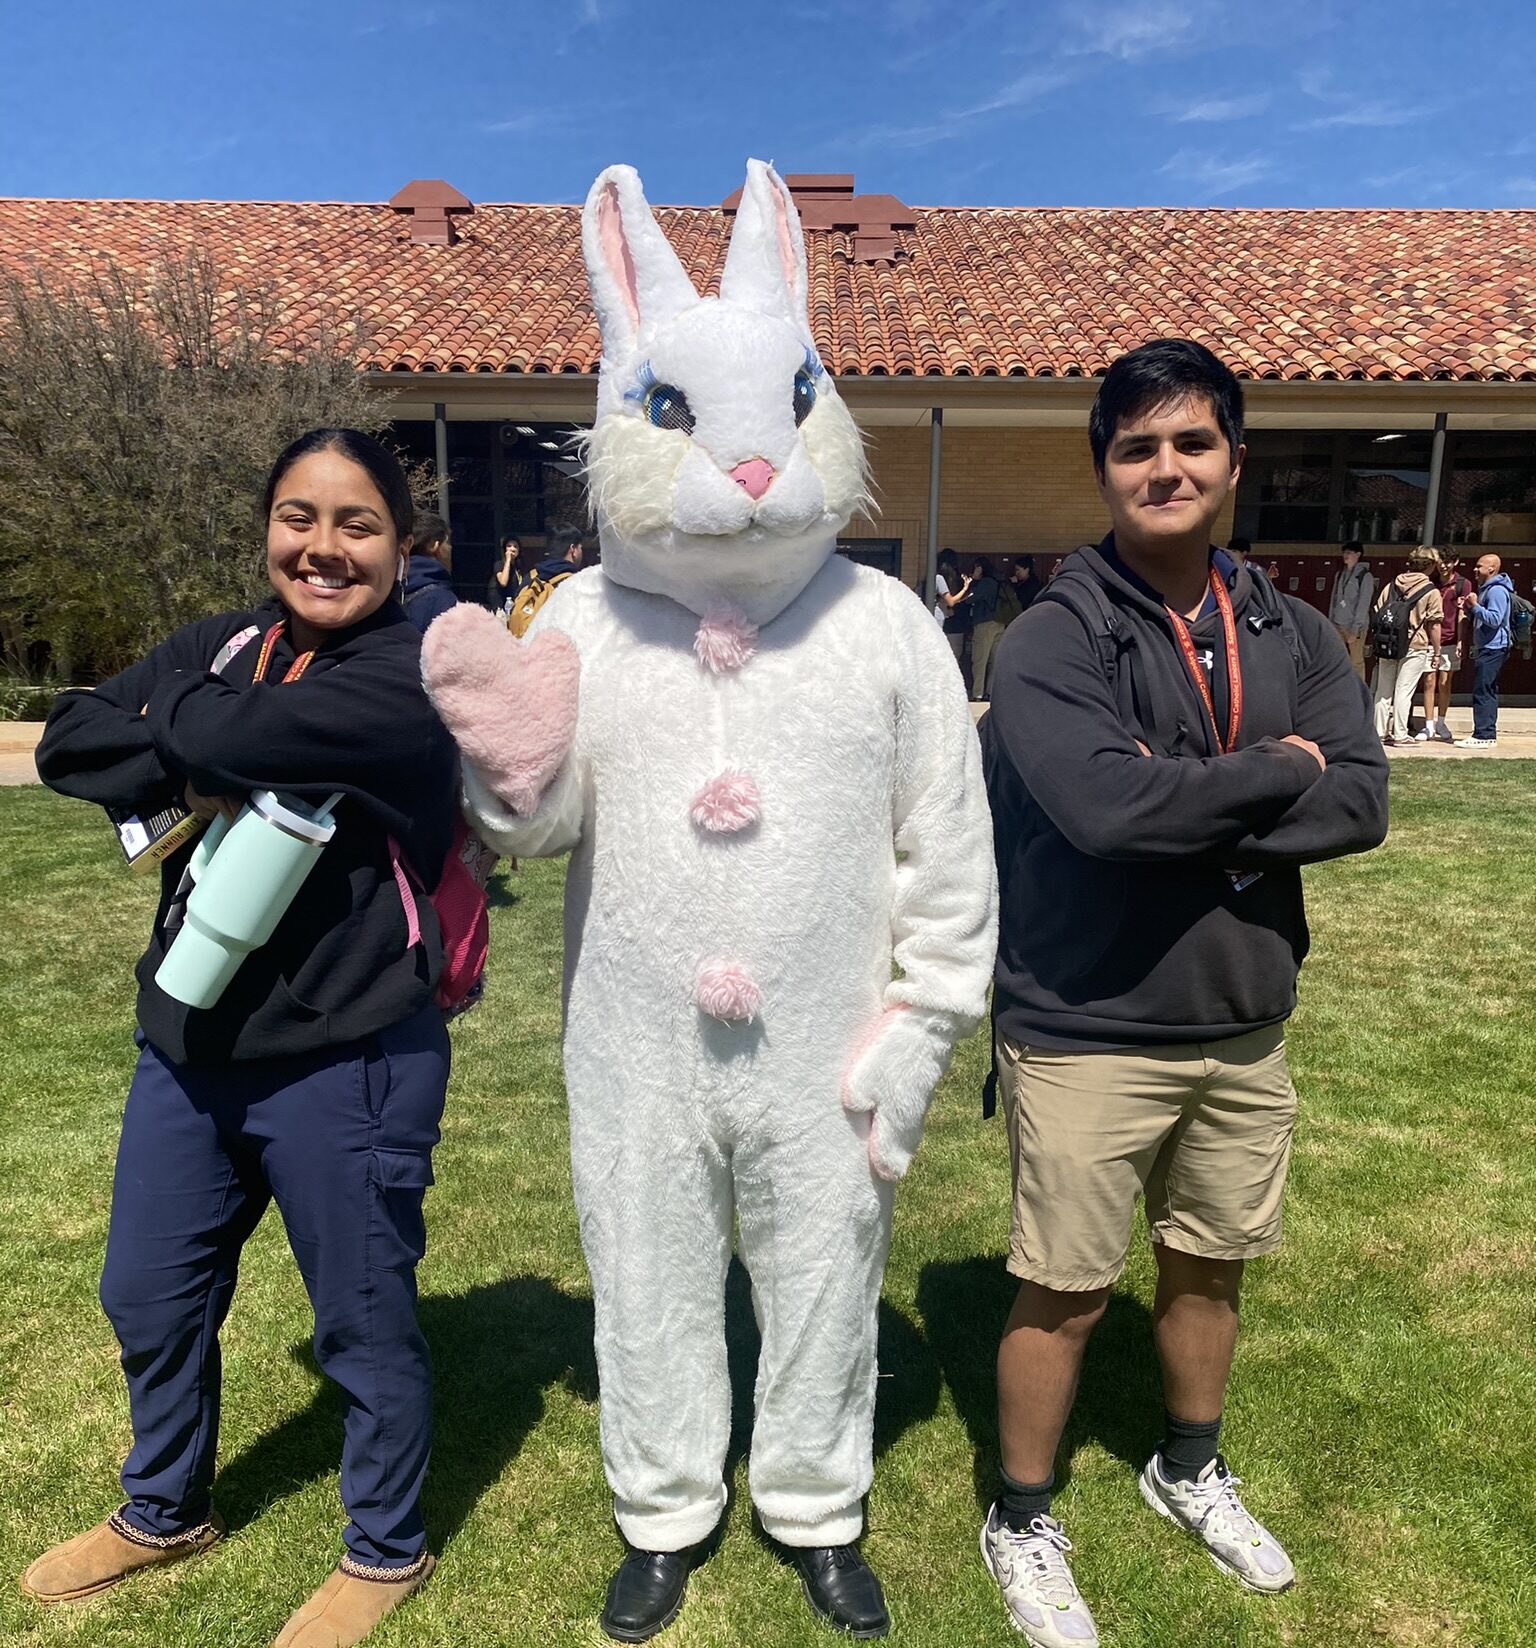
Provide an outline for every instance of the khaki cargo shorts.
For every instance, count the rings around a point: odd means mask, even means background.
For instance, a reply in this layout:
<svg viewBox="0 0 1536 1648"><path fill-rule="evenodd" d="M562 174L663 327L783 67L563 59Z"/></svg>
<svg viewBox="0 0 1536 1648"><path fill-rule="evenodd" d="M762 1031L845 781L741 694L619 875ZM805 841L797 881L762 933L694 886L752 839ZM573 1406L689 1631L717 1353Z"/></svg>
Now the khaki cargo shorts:
<svg viewBox="0 0 1536 1648"><path fill-rule="evenodd" d="M1013 1205L1008 1271L1059 1292L1092 1290L1113 1284L1126 1260L1137 1194L1143 1194L1152 1240L1177 1250L1209 1258L1247 1259L1274 1251L1280 1244L1282 1198L1297 1103L1286 1062L1282 1025L1224 1040L1102 1053L1067 1053L1015 1046L999 1036L996 1054L1012 1159Z"/></svg>

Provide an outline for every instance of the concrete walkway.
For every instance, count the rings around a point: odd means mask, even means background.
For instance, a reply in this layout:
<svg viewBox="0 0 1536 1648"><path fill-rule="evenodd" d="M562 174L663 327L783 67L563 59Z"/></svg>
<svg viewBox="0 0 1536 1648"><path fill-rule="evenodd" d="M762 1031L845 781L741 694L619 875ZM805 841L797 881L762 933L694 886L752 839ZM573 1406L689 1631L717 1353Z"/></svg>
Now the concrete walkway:
<svg viewBox="0 0 1536 1648"><path fill-rule="evenodd" d="M0 722L0 786L26 784L39 782L32 754L43 730L43 722Z"/></svg>

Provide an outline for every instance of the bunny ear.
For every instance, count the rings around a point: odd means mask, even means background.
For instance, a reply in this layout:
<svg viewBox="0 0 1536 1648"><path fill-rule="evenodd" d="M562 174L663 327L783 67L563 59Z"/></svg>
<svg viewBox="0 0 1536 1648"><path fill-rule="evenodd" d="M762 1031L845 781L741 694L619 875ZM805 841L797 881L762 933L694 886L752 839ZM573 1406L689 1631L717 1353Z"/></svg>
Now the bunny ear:
<svg viewBox="0 0 1536 1648"><path fill-rule="evenodd" d="M654 328L698 301L698 294L647 203L639 176L631 166L609 166L595 179L585 205L582 222L583 251L606 359L621 360L635 350L642 329Z"/></svg>
<svg viewBox="0 0 1536 1648"><path fill-rule="evenodd" d="M786 319L810 342L807 296L808 283L806 255L799 217L788 188L772 167L758 160L749 160L746 182L729 247L721 283L721 297L761 313Z"/></svg>

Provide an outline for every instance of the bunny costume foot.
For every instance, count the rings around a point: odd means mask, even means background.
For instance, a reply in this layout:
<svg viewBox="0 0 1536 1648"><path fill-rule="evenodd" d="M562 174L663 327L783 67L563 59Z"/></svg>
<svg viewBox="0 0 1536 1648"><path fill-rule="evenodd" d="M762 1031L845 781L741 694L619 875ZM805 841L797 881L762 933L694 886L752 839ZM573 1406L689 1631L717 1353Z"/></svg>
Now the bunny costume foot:
<svg viewBox="0 0 1536 1648"><path fill-rule="evenodd" d="M606 170L588 197L582 235L604 347L588 464L603 560L561 584L532 625L526 667L506 663L518 644L487 633L489 657L455 659L451 614L428 632L427 687L464 749L466 807L486 841L517 857L571 851L566 910L566 1066L576 1204L594 1292L604 1460L622 1533L644 1552L679 1551L706 1538L721 1517L731 1412L722 1301L735 1218L762 1335L749 1487L766 1532L790 1547L843 1547L858 1538L872 1468L877 1304L890 1235L894 1182L907 1168L952 1046L983 1014L995 948L995 874L978 747L960 677L938 625L900 582L834 555L837 531L865 501L861 438L817 355L807 321L805 248L788 190L769 167L752 162L717 298L698 297L627 167ZM548 682L556 700L577 682L565 759L545 770L560 741L529 687L534 651L562 636L579 656L579 670Z"/></svg>

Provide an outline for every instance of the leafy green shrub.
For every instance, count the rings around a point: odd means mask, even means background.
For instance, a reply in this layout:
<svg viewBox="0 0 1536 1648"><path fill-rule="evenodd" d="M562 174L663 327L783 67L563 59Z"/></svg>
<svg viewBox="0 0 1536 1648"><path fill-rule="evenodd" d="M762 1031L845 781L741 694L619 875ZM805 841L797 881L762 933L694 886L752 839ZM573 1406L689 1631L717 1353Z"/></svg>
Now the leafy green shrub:
<svg viewBox="0 0 1536 1648"><path fill-rule="evenodd" d="M297 435L321 425L347 425L378 434L388 423L389 405L362 377L365 339L322 295L283 309L268 288L224 279L205 255L193 252L138 280L103 258L77 288L17 274L0 280L0 606L9 657L45 654L72 680L97 680L127 665L181 624L243 603L264 589L263 526L256 518L259 495L272 459Z"/></svg>
<svg viewBox="0 0 1536 1648"><path fill-rule="evenodd" d="M37 721L45 719L60 688L58 683L37 683L9 674L0 674L0 722Z"/></svg>

